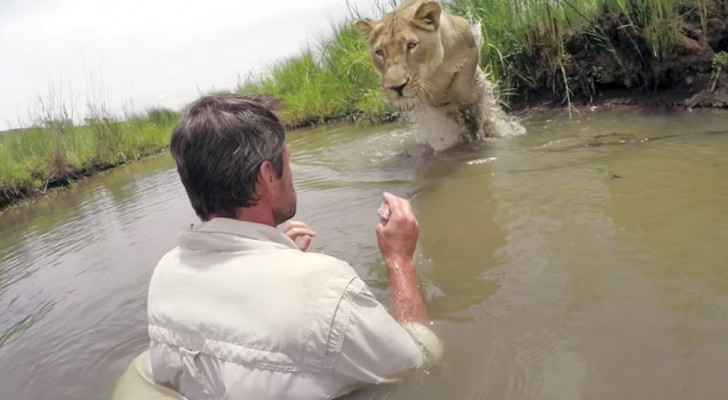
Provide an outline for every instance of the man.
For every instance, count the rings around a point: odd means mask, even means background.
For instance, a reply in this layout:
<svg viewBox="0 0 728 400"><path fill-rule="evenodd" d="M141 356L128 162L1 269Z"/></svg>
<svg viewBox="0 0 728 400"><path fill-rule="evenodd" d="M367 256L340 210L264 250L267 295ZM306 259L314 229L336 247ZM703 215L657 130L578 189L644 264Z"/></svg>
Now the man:
<svg viewBox="0 0 728 400"><path fill-rule="evenodd" d="M440 341L425 327L429 322L426 308L419 291L412 259L418 234L418 224L407 200L385 193L384 198L390 216L381 217L375 232L389 276L392 317L347 263L325 255L305 252L315 234L304 222L290 222L282 233L275 228L296 215L296 198L283 127L274 113L271 98L222 95L201 98L191 106L173 132L170 147L179 175L201 224L179 234L177 247L164 256L156 267L149 288L148 307L150 351L135 362L140 374L163 390L170 389L188 399L326 399L339 397L366 385L397 381L408 371L440 358Z"/></svg>

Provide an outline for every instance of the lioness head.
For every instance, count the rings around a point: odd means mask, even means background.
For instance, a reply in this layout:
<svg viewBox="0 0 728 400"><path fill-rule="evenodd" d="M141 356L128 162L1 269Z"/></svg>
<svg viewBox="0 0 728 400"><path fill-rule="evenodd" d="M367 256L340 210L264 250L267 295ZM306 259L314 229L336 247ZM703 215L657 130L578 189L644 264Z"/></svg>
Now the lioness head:
<svg viewBox="0 0 728 400"><path fill-rule="evenodd" d="M409 108L414 104L423 100L430 94L426 83L428 78L442 62L444 53L439 30L442 9L437 1L407 1L394 11L384 15L380 21L360 20L356 22L357 31L367 40L372 61L381 76L382 90L395 106L402 108Z"/></svg>

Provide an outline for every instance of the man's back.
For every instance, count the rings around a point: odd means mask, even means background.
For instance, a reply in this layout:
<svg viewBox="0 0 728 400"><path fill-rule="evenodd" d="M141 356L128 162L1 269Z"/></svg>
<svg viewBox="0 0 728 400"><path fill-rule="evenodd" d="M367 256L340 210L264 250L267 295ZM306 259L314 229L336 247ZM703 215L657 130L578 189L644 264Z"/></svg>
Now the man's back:
<svg viewBox="0 0 728 400"><path fill-rule="evenodd" d="M148 306L152 369L155 382L171 387L190 399L286 398L307 399L334 398L364 382L378 383L386 380L386 376L410 369L421 364L421 356L415 343L373 297L366 286L347 263L325 255L301 252L292 241L272 227L217 217L197 229L180 233L178 247L166 255L157 266L150 284Z"/></svg>

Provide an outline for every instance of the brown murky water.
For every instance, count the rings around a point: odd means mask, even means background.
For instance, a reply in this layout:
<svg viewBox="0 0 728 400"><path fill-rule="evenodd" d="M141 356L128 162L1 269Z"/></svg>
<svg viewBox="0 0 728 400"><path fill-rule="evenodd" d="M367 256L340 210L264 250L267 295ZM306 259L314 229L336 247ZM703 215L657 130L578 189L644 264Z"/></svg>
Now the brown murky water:
<svg viewBox="0 0 728 400"><path fill-rule="evenodd" d="M728 344L728 115L719 112L653 113L630 111L584 112L570 121L562 113L536 113L525 120L527 135L489 142L477 149L463 149L436 156L412 143L408 130L395 126L358 129L347 126L289 134L299 198L299 218L309 222L318 232L313 249L349 260L385 302L386 276L378 257L373 230L382 190L410 197L422 224L417 266L437 332L446 343L446 357L441 372L419 376L387 391L389 399L720 399L728 397ZM168 157L161 157L83 182L64 194L0 215L0 399L107 399L117 376L146 345L145 298L148 280L159 257L174 245L177 231L196 221Z"/></svg>

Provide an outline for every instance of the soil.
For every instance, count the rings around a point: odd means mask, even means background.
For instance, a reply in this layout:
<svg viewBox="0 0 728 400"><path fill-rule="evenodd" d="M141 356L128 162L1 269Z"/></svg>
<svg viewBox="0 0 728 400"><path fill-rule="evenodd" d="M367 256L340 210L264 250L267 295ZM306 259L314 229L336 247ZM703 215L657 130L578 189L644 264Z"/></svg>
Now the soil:
<svg viewBox="0 0 728 400"><path fill-rule="evenodd" d="M644 33L629 23L633 18L617 12L607 13L594 20L583 32L566 34L564 45L565 56L562 68L555 73L545 72L536 85L523 85L518 89L513 106L517 109L548 103L554 105L567 104L566 87L563 80L566 74L571 97L567 99L572 105L605 104L614 104L690 108L701 107L728 108L728 67L717 73L713 65L714 55L722 51L728 52L728 3L718 0L707 2L707 16L704 27L699 16L694 10L680 10L683 17L679 24L679 35L669 52L658 58L649 46ZM535 47L529 56L533 65L543 65L554 59L554 49L544 45ZM548 43L535 37L535 43Z"/></svg>

